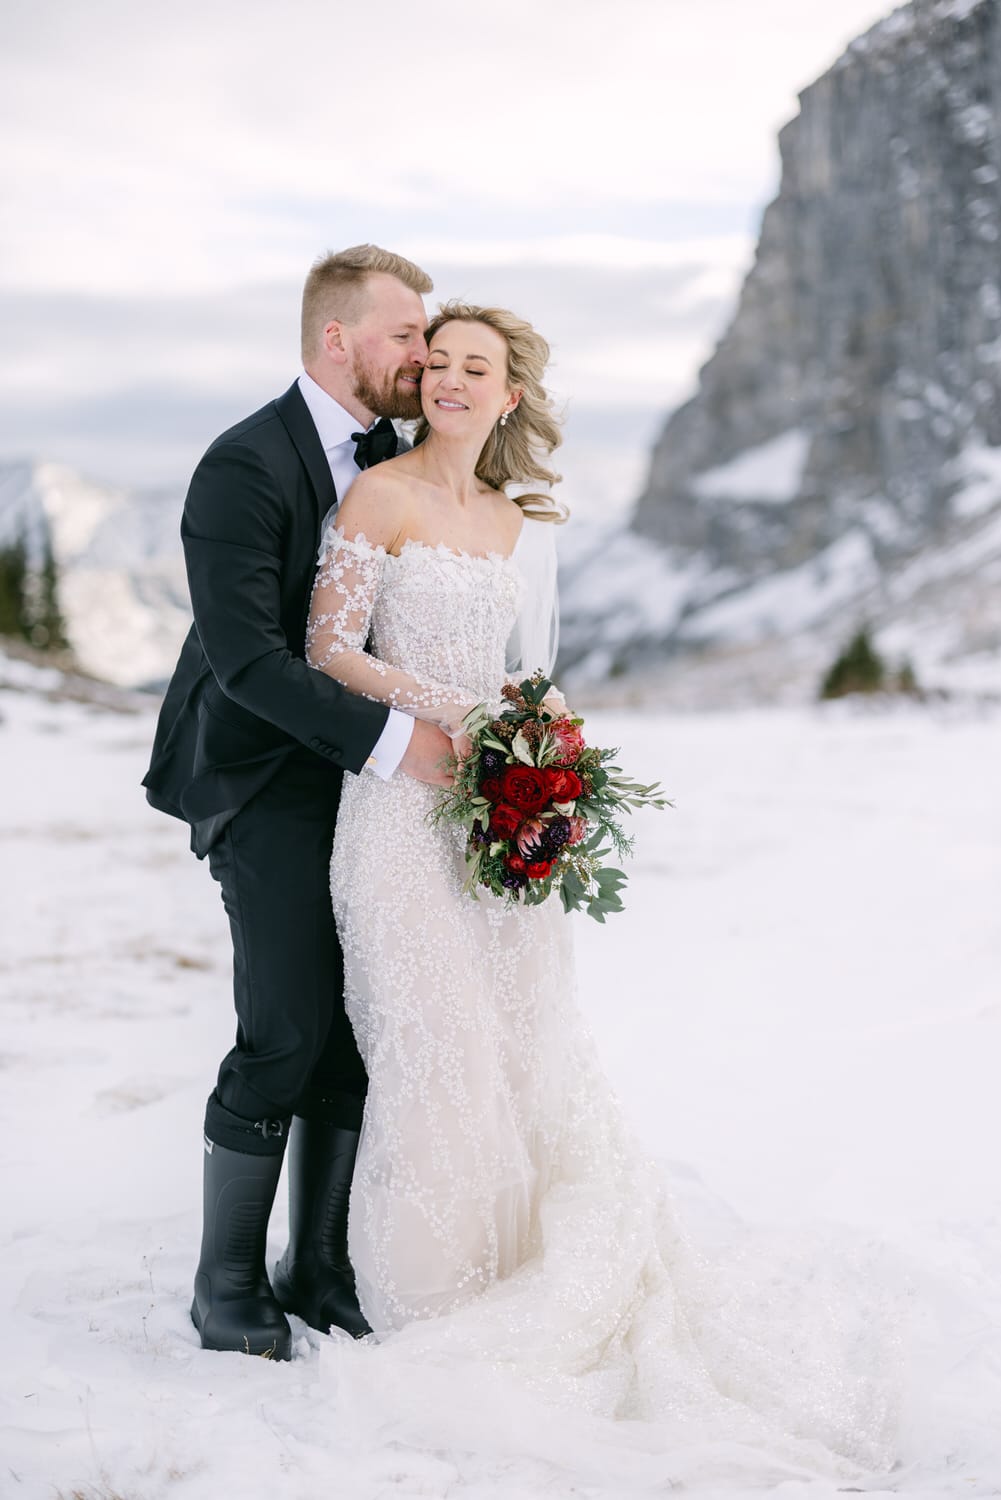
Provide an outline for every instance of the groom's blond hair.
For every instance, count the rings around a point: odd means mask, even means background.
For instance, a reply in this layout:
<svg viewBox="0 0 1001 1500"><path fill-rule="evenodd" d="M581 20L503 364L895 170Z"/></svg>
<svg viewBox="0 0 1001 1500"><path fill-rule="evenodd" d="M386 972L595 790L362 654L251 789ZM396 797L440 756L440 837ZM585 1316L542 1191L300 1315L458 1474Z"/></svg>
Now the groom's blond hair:
<svg viewBox="0 0 1001 1500"><path fill-rule="evenodd" d="M401 256L371 244L364 244L337 252L329 252L316 260L307 276L303 291L301 329L302 358L305 363L318 354L323 329L332 321L341 321L349 325L358 320L365 307L365 295L368 279L378 273L391 275L421 296L432 291L433 281L419 266Z"/></svg>

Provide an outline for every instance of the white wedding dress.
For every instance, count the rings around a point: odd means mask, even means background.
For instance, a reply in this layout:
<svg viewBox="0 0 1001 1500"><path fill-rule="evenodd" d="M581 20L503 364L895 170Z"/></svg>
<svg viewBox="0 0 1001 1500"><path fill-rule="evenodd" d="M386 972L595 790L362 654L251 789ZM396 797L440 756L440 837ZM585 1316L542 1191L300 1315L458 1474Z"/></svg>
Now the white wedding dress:
<svg viewBox="0 0 1001 1500"><path fill-rule="evenodd" d="M793 1476L854 1476L886 1470L894 1453L893 1341L879 1331L882 1294L849 1252L779 1266L743 1245L721 1262L694 1252L680 1230L661 1174L632 1139L576 1005L571 926L557 899L528 909L462 894L464 832L428 822L440 792L402 774L387 781L365 772L345 779L331 866L333 904L345 957L346 1006L371 1080L350 1202L349 1249L372 1339L338 1345L340 1400L405 1440L515 1448L571 1466L586 1480L666 1484L693 1481L774 1483ZM526 520L512 557L471 555L410 540L398 556L330 527L324 537L309 630L308 658L356 691L453 726L468 704L499 699L507 644L525 586L519 558L542 522Z"/></svg>

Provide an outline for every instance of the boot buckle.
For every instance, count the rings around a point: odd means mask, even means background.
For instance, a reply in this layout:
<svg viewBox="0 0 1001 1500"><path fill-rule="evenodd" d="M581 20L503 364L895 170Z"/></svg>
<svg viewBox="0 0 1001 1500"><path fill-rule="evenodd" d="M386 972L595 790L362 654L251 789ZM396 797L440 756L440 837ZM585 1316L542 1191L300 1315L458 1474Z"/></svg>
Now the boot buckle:
<svg viewBox="0 0 1001 1500"><path fill-rule="evenodd" d="M265 1140L271 1137L281 1137L284 1132L284 1124L282 1120L273 1120L263 1119L255 1122L254 1127L254 1131L260 1131Z"/></svg>

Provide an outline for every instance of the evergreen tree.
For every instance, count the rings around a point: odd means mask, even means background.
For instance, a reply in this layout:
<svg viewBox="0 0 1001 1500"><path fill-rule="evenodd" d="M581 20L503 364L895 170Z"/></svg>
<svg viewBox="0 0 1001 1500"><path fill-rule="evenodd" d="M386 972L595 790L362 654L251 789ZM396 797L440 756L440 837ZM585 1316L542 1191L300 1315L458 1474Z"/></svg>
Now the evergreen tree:
<svg viewBox="0 0 1001 1500"><path fill-rule="evenodd" d="M872 643L867 627L862 627L839 655L826 675L820 689L820 699L836 698L852 693L874 693L886 687L886 666Z"/></svg>
<svg viewBox="0 0 1001 1500"><path fill-rule="evenodd" d="M29 638L36 647L47 650L64 650L68 643L58 601L58 576L50 539L47 533L42 566L37 578L35 608L32 613Z"/></svg>
<svg viewBox="0 0 1001 1500"><path fill-rule="evenodd" d="M28 574L26 544L22 533L13 541L0 549L0 635L10 637L23 637L26 633L26 594Z"/></svg>
<svg viewBox="0 0 1001 1500"><path fill-rule="evenodd" d="M0 637L21 639L41 650L65 650L68 644L66 632L58 601L58 575L50 539L46 533L42 562L39 568L30 567L26 534L23 530L14 540L0 549Z"/></svg>

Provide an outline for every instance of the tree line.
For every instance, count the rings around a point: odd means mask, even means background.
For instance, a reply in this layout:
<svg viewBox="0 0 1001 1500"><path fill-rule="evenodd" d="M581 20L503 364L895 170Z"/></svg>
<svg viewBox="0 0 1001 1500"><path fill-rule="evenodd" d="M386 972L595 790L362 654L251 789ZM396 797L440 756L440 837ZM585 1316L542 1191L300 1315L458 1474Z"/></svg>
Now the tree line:
<svg viewBox="0 0 1001 1500"><path fill-rule="evenodd" d="M50 539L46 533L40 566L32 566L26 535L22 533L0 547L0 636L24 641L37 649L49 651L65 650L69 644L58 600L58 576Z"/></svg>

